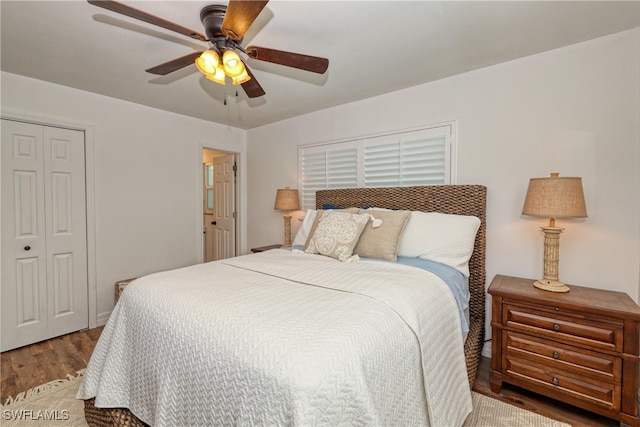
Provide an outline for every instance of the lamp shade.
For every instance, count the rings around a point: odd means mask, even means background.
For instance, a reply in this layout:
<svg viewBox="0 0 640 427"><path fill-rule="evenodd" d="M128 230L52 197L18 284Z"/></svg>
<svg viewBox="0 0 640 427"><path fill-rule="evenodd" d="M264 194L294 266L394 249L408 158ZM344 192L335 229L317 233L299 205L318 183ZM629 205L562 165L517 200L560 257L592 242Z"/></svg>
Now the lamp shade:
<svg viewBox="0 0 640 427"><path fill-rule="evenodd" d="M224 70L227 75L231 77L236 77L242 74L244 70L244 65L240 59L237 53L232 50L226 50L223 55Z"/></svg>
<svg viewBox="0 0 640 427"><path fill-rule="evenodd" d="M222 66L219 66L215 68L213 73L209 74L205 74L206 78L220 84L225 85L226 75L223 70Z"/></svg>
<svg viewBox="0 0 640 427"><path fill-rule="evenodd" d="M216 68L219 64L219 53L212 49L208 49L201 54L195 61L196 66L200 72L206 75L215 74Z"/></svg>
<svg viewBox="0 0 640 427"><path fill-rule="evenodd" d="M232 78L232 81L233 85L237 85L242 84L250 80L251 78L244 67L243 68L243 72L238 76Z"/></svg>
<svg viewBox="0 0 640 427"><path fill-rule="evenodd" d="M530 180L522 212L523 215L552 218L587 218L587 213L581 178L577 177L559 177L559 173L552 173L550 177L542 178L532 178Z"/></svg>
<svg viewBox="0 0 640 427"><path fill-rule="evenodd" d="M299 202L298 189L290 189L288 186L283 189L278 189L277 192L275 202L274 209L287 211L298 210L300 209Z"/></svg>

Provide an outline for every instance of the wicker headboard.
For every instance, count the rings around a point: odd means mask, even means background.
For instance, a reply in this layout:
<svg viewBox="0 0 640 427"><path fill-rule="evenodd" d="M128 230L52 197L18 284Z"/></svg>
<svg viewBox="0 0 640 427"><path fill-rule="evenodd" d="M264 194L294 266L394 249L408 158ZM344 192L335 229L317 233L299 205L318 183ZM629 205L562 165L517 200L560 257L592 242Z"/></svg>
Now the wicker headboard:
<svg viewBox="0 0 640 427"><path fill-rule="evenodd" d="M344 208L353 207L373 206L382 208L412 210L428 212L439 212L449 214L471 215L479 218L481 223L475 239L475 244L469 264L470 274L469 283L470 295L470 330L465 347L470 384L472 384L476 372L484 337L485 307L485 284L486 280L485 261L486 239L486 187L479 185L441 185L437 186L390 187L382 188L356 188L321 190L316 193L316 208L321 209L325 203Z"/></svg>

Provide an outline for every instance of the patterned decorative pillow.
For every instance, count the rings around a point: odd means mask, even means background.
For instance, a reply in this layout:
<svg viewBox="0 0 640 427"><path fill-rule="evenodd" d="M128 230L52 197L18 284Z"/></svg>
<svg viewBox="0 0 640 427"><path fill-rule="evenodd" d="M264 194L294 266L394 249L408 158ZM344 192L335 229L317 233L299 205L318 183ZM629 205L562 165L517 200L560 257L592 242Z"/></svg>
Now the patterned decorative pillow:
<svg viewBox="0 0 640 427"><path fill-rule="evenodd" d="M377 220L382 220L380 226L376 228L373 221L366 226L353 252L362 257L372 258L386 260L396 262L400 239L412 211L402 210L392 211L388 210L360 209L359 214L369 213Z"/></svg>
<svg viewBox="0 0 640 427"><path fill-rule="evenodd" d="M309 232L305 241L304 246L305 250L309 245L310 241L324 212L326 212L331 209L318 209L315 213L314 219ZM351 208L339 209L332 209L331 210L343 212L354 213L358 213L359 209L360 208L352 207Z"/></svg>
<svg viewBox="0 0 640 427"><path fill-rule="evenodd" d="M353 256L353 250L370 218L370 214L358 214L341 211L329 210L322 213L316 227L306 248L305 253L319 254L331 257L337 259L342 262L347 262L359 259L357 256Z"/></svg>

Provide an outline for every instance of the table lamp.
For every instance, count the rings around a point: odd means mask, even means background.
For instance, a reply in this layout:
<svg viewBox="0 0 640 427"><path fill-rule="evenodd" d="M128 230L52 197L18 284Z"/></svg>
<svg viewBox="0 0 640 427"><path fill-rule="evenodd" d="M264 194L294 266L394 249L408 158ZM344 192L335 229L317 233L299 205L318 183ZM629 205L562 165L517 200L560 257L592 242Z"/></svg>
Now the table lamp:
<svg viewBox="0 0 640 427"><path fill-rule="evenodd" d="M581 177L559 177L559 173L551 173L551 177L543 178L534 178L530 179L522 213L524 215L550 218L549 226L540 228L545 234L544 245L544 271L543 278L533 283L539 289L555 292L568 292L570 288L559 280L559 243L560 233L565 229L555 226L555 218L586 218L587 214L583 191Z"/></svg>
<svg viewBox="0 0 640 427"><path fill-rule="evenodd" d="M292 247L291 234L291 218L290 212L300 210L299 201L298 189L290 189L288 186L283 189L278 189L277 191L274 208L276 210L284 210L285 212L284 218L285 234L285 241L282 247Z"/></svg>

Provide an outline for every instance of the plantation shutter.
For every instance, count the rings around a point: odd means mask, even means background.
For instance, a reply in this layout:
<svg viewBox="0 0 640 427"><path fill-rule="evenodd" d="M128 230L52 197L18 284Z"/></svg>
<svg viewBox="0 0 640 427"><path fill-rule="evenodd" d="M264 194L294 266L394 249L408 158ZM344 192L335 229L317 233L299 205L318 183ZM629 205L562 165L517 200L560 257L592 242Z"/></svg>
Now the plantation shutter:
<svg viewBox="0 0 640 427"><path fill-rule="evenodd" d="M449 168L448 155L447 151L449 146L448 139L449 133L447 128L440 128L416 131L367 139L364 143L364 187L375 187L431 185L445 184L448 180Z"/></svg>
<svg viewBox="0 0 640 427"><path fill-rule="evenodd" d="M362 139L309 146L301 146L299 150L299 170L300 190L302 198L302 209L315 209L315 192L322 189L362 187L382 187L447 184L451 183L451 166L452 124L436 127L372 137Z"/></svg>
<svg viewBox="0 0 640 427"><path fill-rule="evenodd" d="M352 141L344 144L330 144L306 148L301 151L300 165L302 204L303 209L315 209L315 191L323 189L350 188L358 186L358 144Z"/></svg>

